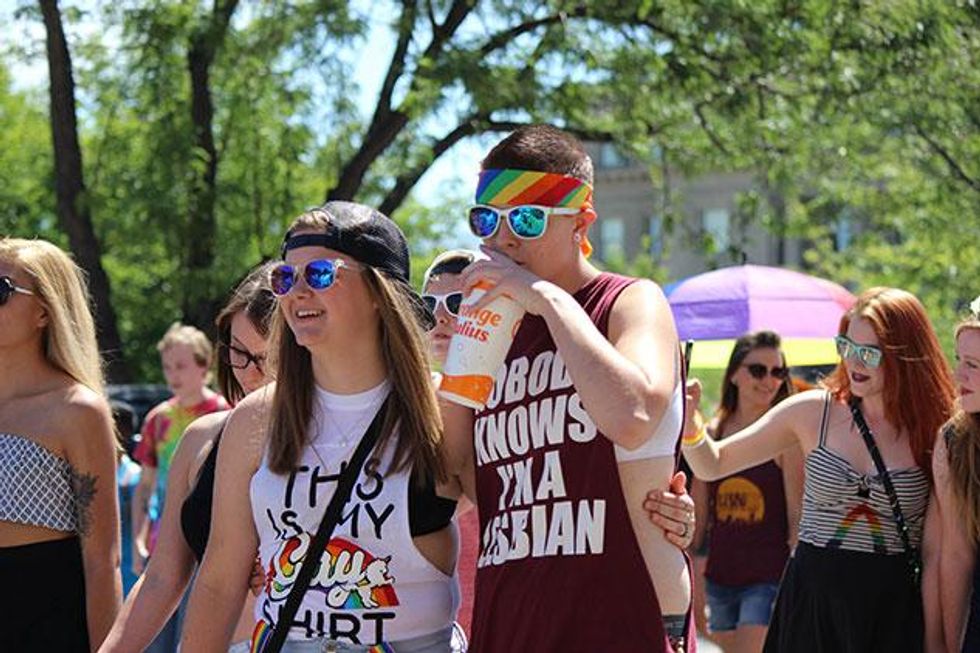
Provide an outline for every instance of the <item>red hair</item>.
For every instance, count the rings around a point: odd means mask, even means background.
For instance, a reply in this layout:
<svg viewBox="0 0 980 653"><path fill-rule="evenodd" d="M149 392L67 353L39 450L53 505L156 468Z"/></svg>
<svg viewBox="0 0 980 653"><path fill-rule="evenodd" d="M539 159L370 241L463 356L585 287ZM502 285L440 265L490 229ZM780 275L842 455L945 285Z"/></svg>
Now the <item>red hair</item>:
<svg viewBox="0 0 980 653"><path fill-rule="evenodd" d="M864 318L871 324L883 353L882 363L885 418L900 430L908 433L911 449L917 465L928 473L931 469L931 455L937 432L953 413L955 389L950 370L922 303L914 295L901 289L877 287L862 293L853 307L840 319L839 334L845 334L851 321L856 318ZM824 383L836 399L847 403L852 396L849 376L842 361Z"/></svg>

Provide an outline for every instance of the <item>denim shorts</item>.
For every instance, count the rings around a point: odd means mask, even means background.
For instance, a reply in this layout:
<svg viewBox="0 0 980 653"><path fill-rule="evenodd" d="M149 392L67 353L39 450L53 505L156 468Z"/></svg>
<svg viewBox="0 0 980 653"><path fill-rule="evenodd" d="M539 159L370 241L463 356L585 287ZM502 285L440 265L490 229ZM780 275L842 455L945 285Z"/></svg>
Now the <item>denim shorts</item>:
<svg viewBox="0 0 980 653"><path fill-rule="evenodd" d="M769 626L773 606L779 585L775 583L766 583L743 586L730 586L720 585L706 579L706 600L708 608L708 625L711 632L731 631L740 626L750 625Z"/></svg>

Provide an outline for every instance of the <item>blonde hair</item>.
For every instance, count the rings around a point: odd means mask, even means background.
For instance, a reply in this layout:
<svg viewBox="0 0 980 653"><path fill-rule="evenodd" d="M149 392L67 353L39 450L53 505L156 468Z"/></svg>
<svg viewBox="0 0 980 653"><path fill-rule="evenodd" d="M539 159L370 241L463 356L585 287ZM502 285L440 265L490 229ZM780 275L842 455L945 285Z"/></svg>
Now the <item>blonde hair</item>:
<svg viewBox="0 0 980 653"><path fill-rule="evenodd" d="M439 450L442 433L441 417L430 376L426 338L419 325L410 289L406 284L389 278L365 264L362 272L370 295L378 308L380 320L380 346L391 389L381 435L375 450L382 451L397 429L399 433L391 472L411 467L416 483L445 479L445 469ZM313 415L314 379L310 351L298 344L281 311L276 311L272 320L269 352L275 358L270 364L277 372L270 427L268 465L273 472L283 474L293 471L308 440L308 426ZM310 211L298 217L290 227L289 232L304 229L324 230L330 219L329 214L321 211Z"/></svg>
<svg viewBox="0 0 980 653"><path fill-rule="evenodd" d="M947 442L948 461L954 494L959 505L959 514L963 515L964 529L973 542L980 542L980 413L969 413L959 407L954 415L944 427L942 432ZM980 330L980 314L960 323L954 331L957 339L963 331L970 329Z"/></svg>
<svg viewBox="0 0 980 653"><path fill-rule="evenodd" d="M16 266L31 278L35 297L44 307L48 319L43 331L43 352L46 359L52 366L68 375L77 382L104 396L104 378L84 271L62 250L48 241L11 238L1 238L0 243L0 260Z"/></svg>
<svg viewBox="0 0 980 653"><path fill-rule="evenodd" d="M173 322L157 345L158 352L162 353L173 346L180 345L185 345L190 347L196 363L202 367L210 367L212 360L213 350L211 342L207 335L195 327L177 322Z"/></svg>

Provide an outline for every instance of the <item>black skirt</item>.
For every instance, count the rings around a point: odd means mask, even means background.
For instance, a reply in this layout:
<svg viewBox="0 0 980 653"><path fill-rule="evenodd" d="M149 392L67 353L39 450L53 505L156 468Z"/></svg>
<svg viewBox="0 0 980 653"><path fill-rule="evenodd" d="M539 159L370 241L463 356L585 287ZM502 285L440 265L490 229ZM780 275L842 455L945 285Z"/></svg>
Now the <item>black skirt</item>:
<svg viewBox="0 0 980 653"><path fill-rule="evenodd" d="M84 575L80 545L77 536L66 539L22 546L0 548L0 584L4 588L0 594L0 651L31 653L89 653L89 644L86 616Z"/></svg>
<svg viewBox="0 0 980 653"><path fill-rule="evenodd" d="M817 547L801 542L787 565L777 598L763 653L915 653L923 650L924 626L920 593L913 583L904 555L883 555Z"/></svg>

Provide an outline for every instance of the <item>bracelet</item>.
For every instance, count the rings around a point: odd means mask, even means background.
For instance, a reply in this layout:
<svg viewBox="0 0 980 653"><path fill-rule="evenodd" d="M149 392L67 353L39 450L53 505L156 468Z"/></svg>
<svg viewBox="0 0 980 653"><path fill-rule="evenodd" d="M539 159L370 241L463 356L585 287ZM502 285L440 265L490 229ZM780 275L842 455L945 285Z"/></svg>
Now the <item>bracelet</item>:
<svg viewBox="0 0 980 653"><path fill-rule="evenodd" d="M682 445L687 448L692 448L697 446L703 442L707 435L706 425L702 424L696 433L689 436L685 434L682 438Z"/></svg>

